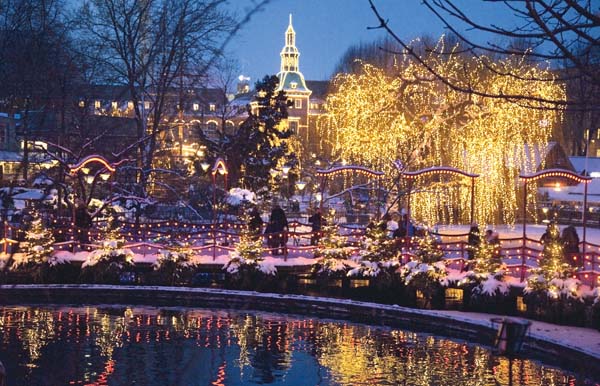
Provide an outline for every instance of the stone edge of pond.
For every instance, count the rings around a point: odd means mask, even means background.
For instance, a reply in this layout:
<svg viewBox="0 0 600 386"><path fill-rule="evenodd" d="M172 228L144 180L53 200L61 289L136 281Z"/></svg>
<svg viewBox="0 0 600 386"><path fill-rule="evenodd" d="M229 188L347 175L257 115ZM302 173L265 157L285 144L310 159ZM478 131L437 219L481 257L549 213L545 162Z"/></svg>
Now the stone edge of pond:
<svg viewBox="0 0 600 386"><path fill-rule="evenodd" d="M0 305L47 304L90 304L97 305L108 304L123 305L172 306L234 309L235 310L253 310L306 315L329 319L339 319L376 326L402 328L466 340L491 346L496 332L490 320L494 315L490 314L488 318L480 320L454 315L447 315L440 311L416 309L394 305L390 305L344 299L288 294L265 293L207 288L191 288L181 287L88 285L80 284L50 285L0 285ZM590 352L582 348L568 345L561 341L529 333L524 341L524 355L531 355L561 367L573 370L595 378L600 378L600 353Z"/></svg>

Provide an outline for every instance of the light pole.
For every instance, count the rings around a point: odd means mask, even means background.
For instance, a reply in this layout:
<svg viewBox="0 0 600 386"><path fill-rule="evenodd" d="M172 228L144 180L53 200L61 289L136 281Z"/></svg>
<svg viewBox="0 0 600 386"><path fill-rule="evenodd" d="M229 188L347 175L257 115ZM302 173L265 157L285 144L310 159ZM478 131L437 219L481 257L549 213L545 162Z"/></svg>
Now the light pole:
<svg viewBox="0 0 600 386"><path fill-rule="evenodd" d="M224 179L224 190L227 190L227 180L228 170L224 160L221 158L217 158L211 172L212 176L213 184L213 260L216 260L216 219L217 221L216 212L216 178L217 174L223 175ZM203 168L204 170L204 165L201 165Z"/></svg>

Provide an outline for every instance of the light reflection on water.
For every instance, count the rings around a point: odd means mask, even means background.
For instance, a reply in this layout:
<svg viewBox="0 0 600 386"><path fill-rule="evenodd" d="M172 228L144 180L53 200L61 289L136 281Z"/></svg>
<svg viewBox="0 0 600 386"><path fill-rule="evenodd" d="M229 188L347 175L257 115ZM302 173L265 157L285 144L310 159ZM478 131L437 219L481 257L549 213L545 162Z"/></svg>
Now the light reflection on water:
<svg viewBox="0 0 600 386"><path fill-rule="evenodd" d="M8 369L8 385L224 385L265 384L312 385L470 385L595 385L566 372L529 360L509 360L494 356L486 349L476 345L405 331L277 314L186 309L73 307L5 307L0 310L0 358Z"/></svg>

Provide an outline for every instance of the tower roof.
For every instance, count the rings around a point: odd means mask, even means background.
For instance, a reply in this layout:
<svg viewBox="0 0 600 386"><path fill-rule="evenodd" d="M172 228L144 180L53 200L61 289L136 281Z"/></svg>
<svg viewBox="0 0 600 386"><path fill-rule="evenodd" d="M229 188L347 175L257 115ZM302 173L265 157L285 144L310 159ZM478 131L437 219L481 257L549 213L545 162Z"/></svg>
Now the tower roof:
<svg viewBox="0 0 600 386"><path fill-rule="evenodd" d="M310 93L310 91L307 87L303 76L299 69L299 58L300 54L295 44L295 32L292 23L292 16L290 13L289 18L289 24L285 34L285 44L280 54L281 60L280 72L278 74L280 82L278 89L287 91L304 92Z"/></svg>

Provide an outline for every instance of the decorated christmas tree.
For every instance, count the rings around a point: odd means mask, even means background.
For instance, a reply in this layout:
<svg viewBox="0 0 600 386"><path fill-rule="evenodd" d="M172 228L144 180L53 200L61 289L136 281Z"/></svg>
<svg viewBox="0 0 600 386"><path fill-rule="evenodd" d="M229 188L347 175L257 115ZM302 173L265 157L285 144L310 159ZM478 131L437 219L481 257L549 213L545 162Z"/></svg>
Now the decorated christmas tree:
<svg viewBox="0 0 600 386"><path fill-rule="evenodd" d="M440 249L434 236L427 232L424 236L415 238L416 243L414 259L401 268L401 275L406 285L421 293L426 302L425 305L430 305L435 295L441 291L443 287L447 285L447 272L443 251Z"/></svg>
<svg viewBox="0 0 600 386"><path fill-rule="evenodd" d="M266 263L262 256L264 249L262 239L260 236L260 228L249 226L251 219L250 215L246 212L242 217L243 225L240 230L239 235L239 241L236 245L234 251L230 252L229 256L230 260L222 268L231 274L242 274L246 270L260 271L266 274L275 275L277 270L274 265Z"/></svg>
<svg viewBox="0 0 600 386"><path fill-rule="evenodd" d="M314 269L319 273L331 274L345 272L349 267L346 261L352 254L353 248L346 246L346 239L339 235L339 227L335 220L335 211L332 209L325 214L325 221L321 229L321 236L313 257L318 259Z"/></svg>
<svg viewBox="0 0 600 386"><path fill-rule="evenodd" d="M508 284L505 280L505 265L502 260L499 241L496 234L490 233L488 238L481 238L480 243L474 247L474 265L472 271L470 271L465 279L465 283L473 284L472 293L477 296L481 295L486 296L504 295L508 292L509 288Z"/></svg>
<svg viewBox="0 0 600 386"><path fill-rule="evenodd" d="M554 298L564 297L577 298L581 297L579 290L580 286L580 282L572 277L573 269L566 261L565 255L558 225L554 223L550 223L542 239L544 245L541 257L538 261L538 268L531 270L528 278L525 290L526 294L535 293L546 293L549 297Z"/></svg>
<svg viewBox="0 0 600 386"><path fill-rule="evenodd" d="M360 265L348 272L348 276L359 275L377 277L384 269L388 270L398 266L399 262L398 258L399 254L399 249L394 239L389 239L385 221L380 223L375 226L367 228L361 247L357 261Z"/></svg>
<svg viewBox="0 0 600 386"><path fill-rule="evenodd" d="M82 269L88 269L92 271L94 281L101 282L108 282L131 281L121 275L129 268L133 266L134 253L129 249L125 247L125 240L121 233L121 229L116 223L113 217L110 215L100 233L102 239L98 241L99 244L97 248L89 253L82 265Z"/></svg>
<svg viewBox="0 0 600 386"><path fill-rule="evenodd" d="M54 251L53 246L55 240L51 231L45 227L38 211L35 210L31 213L32 217L30 228L25 232L25 246L20 257L16 258L11 268L13 270L21 270L30 271L35 281L45 281L43 277L48 268L66 262L52 255Z"/></svg>

